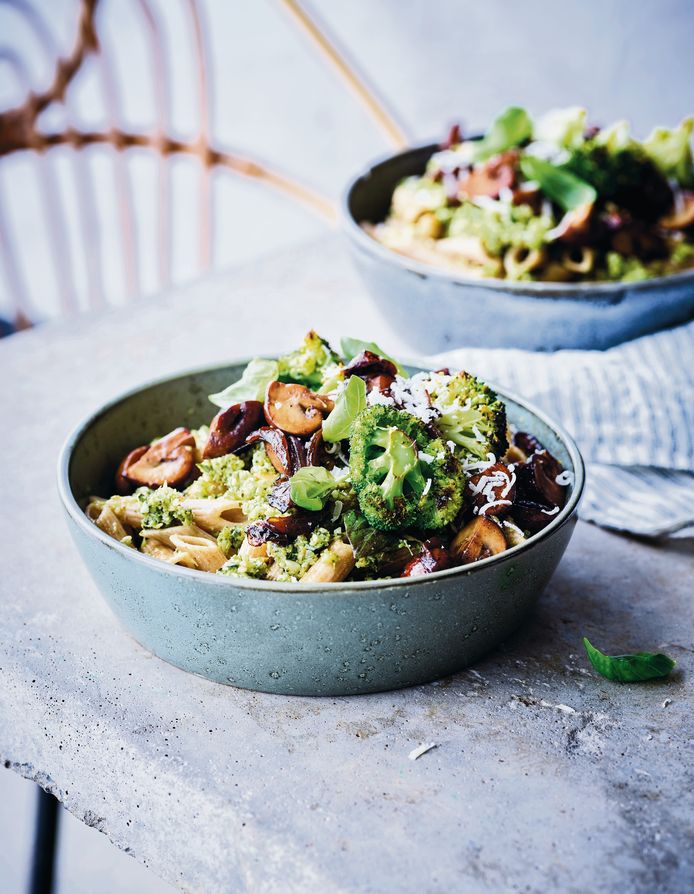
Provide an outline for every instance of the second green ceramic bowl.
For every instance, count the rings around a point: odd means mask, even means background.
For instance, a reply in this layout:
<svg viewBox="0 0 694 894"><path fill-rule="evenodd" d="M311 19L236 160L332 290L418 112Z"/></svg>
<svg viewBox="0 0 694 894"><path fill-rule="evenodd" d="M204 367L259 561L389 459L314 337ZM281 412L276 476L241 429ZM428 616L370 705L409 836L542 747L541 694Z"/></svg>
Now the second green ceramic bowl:
<svg viewBox="0 0 694 894"><path fill-rule="evenodd" d="M206 397L239 378L246 361L225 367L193 372L150 384L119 397L82 423L65 443L59 462L59 490L75 543L101 593L123 625L145 648L176 666L218 682L266 692L307 695L345 695L386 690L424 683L459 671L495 647L521 623L546 586L566 548L575 525L584 478L583 463L575 443L565 431L523 401L501 391L511 423L536 435L575 477L566 506L540 534L500 555L471 565L416 578L319 585L306 585L234 579L170 565L138 553L107 536L86 517L82 508L89 494L111 494L113 472L123 453L181 424L193 428L208 422L215 411Z"/></svg>

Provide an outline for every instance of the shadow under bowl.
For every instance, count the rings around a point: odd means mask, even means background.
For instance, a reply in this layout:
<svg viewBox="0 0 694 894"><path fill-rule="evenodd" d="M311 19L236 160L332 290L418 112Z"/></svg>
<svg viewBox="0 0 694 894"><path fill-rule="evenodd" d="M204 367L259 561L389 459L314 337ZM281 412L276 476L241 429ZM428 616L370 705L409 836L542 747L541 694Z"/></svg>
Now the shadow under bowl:
<svg viewBox="0 0 694 894"><path fill-rule="evenodd" d="M126 451L180 425L195 428L210 421L210 405L206 397L239 378L246 364L240 364L188 373L155 382L117 398L80 424L64 445L58 468L59 491L73 539L98 588L118 619L139 643L159 657L183 669L221 683L267 692L300 695L347 695L387 690L423 683L451 674L480 659L519 626L543 591L566 548L575 525L584 476L581 454L568 434L521 399L502 393L511 423L535 434L575 477L566 505L541 533L496 558L423 577L394 580L305 585L236 579L175 566L150 558L108 537L85 516L83 508L90 494L112 494L113 472Z"/></svg>
<svg viewBox="0 0 694 894"><path fill-rule="evenodd" d="M351 181L344 195L342 209L343 226L351 245L354 260L376 305L393 330L418 354L436 353L463 346L512 347L533 350L580 349L604 349L651 332L686 322L694 317L694 270L638 282L563 283L515 282L491 278L477 279L416 261L383 246L362 229L362 222L377 223L386 218L395 186L405 177L422 174L431 155L440 148L436 143L411 149L376 163Z"/></svg>

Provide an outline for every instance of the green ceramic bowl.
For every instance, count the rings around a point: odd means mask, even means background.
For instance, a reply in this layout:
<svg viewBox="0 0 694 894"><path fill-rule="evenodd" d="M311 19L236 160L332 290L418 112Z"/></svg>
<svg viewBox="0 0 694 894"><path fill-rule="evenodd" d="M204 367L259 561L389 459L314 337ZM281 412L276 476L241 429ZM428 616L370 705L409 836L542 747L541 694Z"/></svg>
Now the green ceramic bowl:
<svg viewBox="0 0 694 894"><path fill-rule="evenodd" d="M545 588L568 544L577 518L576 511L583 487L584 471L579 451L568 434L522 400L500 391L513 424L536 435L576 478L565 507L540 534L497 557L423 577L382 581L307 585L233 579L166 564L129 549L101 532L85 515L82 508L89 494L111 494L113 471L125 451L181 424L192 428L208 422L214 410L206 398L240 376L246 361L224 367L192 372L153 383L119 397L82 423L66 441L59 462L59 490L74 541L97 586L122 624L145 648L176 666L218 682L266 692L307 695L345 695L387 690L428 682L463 669L496 646L520 624Z"/></svg>

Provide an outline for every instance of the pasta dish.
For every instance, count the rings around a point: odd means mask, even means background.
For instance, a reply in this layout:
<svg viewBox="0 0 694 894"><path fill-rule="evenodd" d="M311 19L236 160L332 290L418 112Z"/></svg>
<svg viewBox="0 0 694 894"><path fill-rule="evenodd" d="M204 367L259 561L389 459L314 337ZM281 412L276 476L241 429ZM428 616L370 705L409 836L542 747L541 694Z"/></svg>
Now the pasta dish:
<svg viewBox="0 0 694 894"><path fill-rule="evenodd" d="M691 146L694 118L687 118L675 129L657 127L645 141L636 140L625 121L603 129L586 125L586 109L575 108L553 111L535 121L521 108L511 107L500 115L481 139L465 139L456 125L440 150L431 156L422 175L407 177L395 187L387 216L384 222L362 222L363 229L386 247L418 261L474 277L489 277L515 281L635 281L671 274L694 266L694 169Z"/></svg>
<svg viewBox="0 0 694 894"><path fill-rule="evenodd" d="M232 577L319 583L421 575L495 556L535 535L561 511L572 477L532 434L509 429L504 403L489 386L468 373L443 369L410 375L375 344L343 338L340 354L314 332L309 332L298 349L275 360L256 358L248 364L239 380L208 398L219 410L209 424L197 429L179 427L152 442L136 446L123 457L115 472L113 496L89 498L85 513L103 531L130 548L165 562Z"/></svg>

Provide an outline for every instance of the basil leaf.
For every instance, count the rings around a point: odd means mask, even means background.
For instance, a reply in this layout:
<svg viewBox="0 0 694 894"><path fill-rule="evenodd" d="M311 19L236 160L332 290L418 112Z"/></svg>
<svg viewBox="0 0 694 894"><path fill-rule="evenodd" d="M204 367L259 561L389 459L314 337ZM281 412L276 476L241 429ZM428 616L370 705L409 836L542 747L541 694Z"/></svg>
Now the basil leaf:
<svg viewBox="0 0 694 894"><path fill-rule="evenodd" d="M312 467L300 468L290 479L290 492L292 501L299 507L313 511L319 511L323 509L328 498L336 486L336 482L331 473L323 467Z"/></svg>
<svg viewBox="0 0 694 894"><path fill-rule="evenodd" d="M349 380L345 388L338 397L333 409L323 423L322 433L324 441L333 442L340 441L349 436L351 427L358 414L362 412L367 407L365 382L354 374Z"/></svg>
<svg viewBox="0 0 694 894"><path fill-rule="evenodd" d="M566 211L572 210L581 206L594 203L597 198L597 193L593 186L571 173L541 159L525 154L520 161L521 170L525 177L538 183L544 193Z"/></svg>
<svg viewBox="0 0 694 894"><path fill-rule="evenodd" d="M476 162L484 160L521 144L531 138L533 128L531 119L526 111L519 107L509 107L496 118L483 138L473 144L472 160Z"/></svg>
<svg viewBox="0 0 694 894"><path fill-rule="evenodd" d="M652 653L646 652L614 656L607 656L591 644L584 636L583 643L592 666L599 674L608 679L621 682L637 682L666 677L675 666L675 661L661 653Z"/></svg>
<svg viewBox="0 0 694 894"><path fill-rule="evenodd" d="M241 379L229 386L221 392L207 396L211 402L222 409L226 409L236 403L252 400L264 401L267 386L278 378L279 366L276 361L259 358L255 358L249 362L242 375Z"/></svg>
<svg viewBox="0 0 694 894"><path fill-rule="evenodd" d="M374 342L368 342L353 338L343 337L341 340L341 347L344 358L349 361L364 351L369 351L395 364L398 374L405 377L407 374L404 368L394 358L387 354Z"/></svg>

